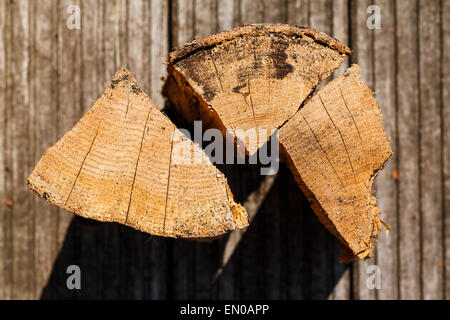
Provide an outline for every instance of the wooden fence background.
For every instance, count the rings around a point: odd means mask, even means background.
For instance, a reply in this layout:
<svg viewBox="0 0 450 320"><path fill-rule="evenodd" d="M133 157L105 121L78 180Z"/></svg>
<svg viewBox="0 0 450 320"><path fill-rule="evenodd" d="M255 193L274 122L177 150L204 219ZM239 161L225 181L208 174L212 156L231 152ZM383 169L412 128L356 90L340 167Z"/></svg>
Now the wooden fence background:
<svg viewBox="0 0 450 320"><path fill-rule="evenodd" d="M450 0L335 0L63 0L0 0L0 299L69 298L125 298L129 299L202 298L372 299L444 299L450 296ZM157 105L164 106L161 89L166 71L163 63L170 48L191 39L243 24L264 22L308 25L333 36L348 44L355 53L349 62L360 64L365 80L373 89L384 113L384 125L390 137L394 155L376 181L375 187L383 217L392 227L389 236L381 234L375 257L367 261L346 265L337 263L339 252L337 241L318 222L286 167L282 166L274 182L269 178L264 181L253 166L224 167L238 200L258 214L238 245L222 275L214 282L213 277L220 265L227 238L208 243L156 238L116 224L104 224L97 227L82 226L73 220L73 215L51 206L26 188L26 178L43 153L71 128L102 92L120 65L127 65ZM82 291L66 289L66 267L73 264L80 265L82 273ZM366 27L367 7L374 4L381 9L381 30L371 30ZM381 290L367 289L367 266L377 264L381 271ZM81 29L70 30L66 24L71 4L81 8Z"/></svg>

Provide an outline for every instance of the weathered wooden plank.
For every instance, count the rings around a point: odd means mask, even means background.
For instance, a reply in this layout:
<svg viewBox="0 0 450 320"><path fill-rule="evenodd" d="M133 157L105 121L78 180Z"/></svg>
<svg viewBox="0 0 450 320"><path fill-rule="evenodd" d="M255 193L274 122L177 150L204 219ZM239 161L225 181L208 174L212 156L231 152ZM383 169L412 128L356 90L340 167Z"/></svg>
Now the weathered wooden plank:
<svg viewBox="0 0 450 320"><path fill-rule="evenodd" d="M444 227L445 233L443 236L443 242L445 259L443 268L444 272L444 277L443 281L444 287L444 299L450 299L450 213L450 65L443 62L450 61L450 0L443 0L441 10L441 36L442 42L441 71L441 90L442 116L441 120L443 125L442 130L442 143L443 179L444 183L443 190L443 207Z"/></svg>
<svg viewBox="0 0 450 320"><path fill-rule="evenodd" d="M66 132L70 130L79 119L81 115L81 59L81 29L69 28L67 22L71 15L76 13L74 11L68 12L69 6L78 6L80 9L80 1L61 0L59 3L57 19L58 25L58 30L57 75L57 99L58 103L57 114L57 139L60 139ZM78 229L67 235L68 228L72 221L73 214L58 208L58 228L57 233L58 249L63 247L69 252L64 257L64 264L68 262L67 266L57 269L55 278L59 282L55 283L57 290L55 295L66 297L75 297L77 293L75 290L69 291L66 286L65 281L67 276L66 269L70 264L79 264L80 249L79 244L80 239Z"/></svg>
<svg viewBox="0 0 450 320"><path fill-rule="evenodd" d="M249 24L264 23L265 1L263 0L251 1L253 0L240 0L240 24Z"/></svg>
<svg viewBox="0 0 450 320"><path fill-rule="evenodd" d="M162 88L164 79L167 75L167 69L164 63L167 59L167 53L169 49L169 4L170 0L166 0L164 1L151 1L150 13L151 15L150 50L150 54L149 54L151 66L151 71L149 75L150 87L147 93L152 97L152 101L162 109L164 106L164 99L162 95L161 88Z"/></svg>
<svg viewBox="0 0 450 320"><path fill-rule="evenodd" d="M397 87L397 121L398 141L403 142L397 146L398 164L398 212L399 262L399 271L398 275L400 299L419 299L421 295L420 272L420 252L419 179L419 115L418 58L417 45L418 41L417 16L416 1L397 1L396 10L397 75L396 79Z"/></svg>
<svg viewBox="0 0 450 320"><path fill-rule="evenodd" d="M366 0L362 1L356 1L351 3L351 35L352 53L351 62L359 64L362 73L363 79L368 86L373 89L374 84L373 51L373 44L374 30L368 29L366 24L367 16L366 10L369 5L371 5L371 1ZM368 289L366 283L368 266L376 264L376 257L371 258L363 261L354 262L353 267L353 283L354 299L375 299L375 290Z"/></svg>
<svg viewBox="0 0 450 320"><path fill-rule="evenodd" d="M56 113L57 107L55 87L56 87L56 36L56 11L53 1L43 1L38 4L33 2L34 19L30 22L34 25L33 46L33 76L32 80L33 90L32 108L34 112L33 148L32 153L32 160L33 164L37 163L46 150L56 141ZM36 298L40 297L42 289L46 285L52 271L53 264L58 253L56 233L57 227L57 209L41 199L37 195L33 195L34 199L35 212L34 221L35 227L34 250L34 274L36 283L35 294Z"/></svg>
<svg viewBox="0 0 450 320"><path fill-rule="evenodd" d="M10 248L11 244L9 227L10 227L9 221L11 214L11 209L8 205L8 198L10 186L8 165L9 161L9 151L6 149L9 142L7 140L8 135L7 114L8 103L10 96L9 88L10 86L10 59L11 53L10 26L11 22L10 17L10 11L6 1L1 1L0 6L0 77L5 80L0 81L0 121L2 125L0 133L0 299L9 299L11 296L11 269Z"/></svg>
<svg viewBox="0 0 450 320"><path fill-rule="evenodd" d="M13 230L12 247L13 251L12 298L32 299L34 291L34 278L29 276L29 270L33 270L33 235L34 229L32 215L32 202L25 184L27 173L31 170L29 154L29 132L30 118L29 114L30 100L30 84L28 76L30 65L30 31L29 18L30 10L28 1L11 3L12 15L13 50L12 63L14 67L12 74L12 96L8 107L10 130L11 165L12 177L12 192L11 196L12 204L12 226Z"/></svg>
<svg viewBox="0 0 450 320"><path fill-rule="evenodd" d="M397 145L396 126L396 107L395 94L396 90L395 75L396 70L395 57L395 9L393 1L380 0L373 3L380 8L382 28L379 30L374 30L374 67L375 71L374 86L375 95L378 101L383 114L383 124L386 131L387 135L391 139L390 143L395 157L387 163L376 179L374 187L377 193L377 204L381 212L380 218L388 223L391 229L390 233L383 232L379 234L376 254L377 258L377 263L381 272L381 289L376 291L378 299L398 299L397 262L397 241L398 237L397 212L397 182L393 177L393 173L396 168Z"/></svg>
<svg viewBox="0 0 450 320"><path fill-rule="evenodd" d="M443 264L442 231L442 183L441 150L441 115L440 92L440 23L440 3L436 1L420 1L418 26L419 32L419 55L420 63L419 67L420 83L420 184L421 241L422 259L421 275L423 299L442 299L443 285L443 276L442 267L438 267Z"/></svg>
<svg viewBox="0 0 450 320"><path fill-rule="evenodd" d="M309 10L310 0L292 0L287 2L287 20L288 24L293 24L303 26L308 26L309 24Z"/></svg>
<svg viewBox="0 0 450 320"><path fill-rule="evenodd" d="M219 31L229 30L238 25L239 17L239 0L223 0L221 1L217 1L217 26Z"/></svg>

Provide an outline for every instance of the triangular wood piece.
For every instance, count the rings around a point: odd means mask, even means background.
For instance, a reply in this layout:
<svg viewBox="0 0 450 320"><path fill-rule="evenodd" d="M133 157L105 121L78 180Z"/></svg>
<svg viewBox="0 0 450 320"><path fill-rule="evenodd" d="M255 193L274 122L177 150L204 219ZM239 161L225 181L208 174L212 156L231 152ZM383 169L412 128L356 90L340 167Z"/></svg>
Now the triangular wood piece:
<svg viewBox="0 0 450 320"><path fill-rule="evenodd" d="M272 131L278 128L296 113L302 103L322 80L328 77L351 53L350 49L338 41L311 29L285 25L248 25L190 42L170 53L169 58L169 77L164 90L174 108L188 121L202 120L206 127L216 127L224 133L228 130L235 136L235 140L245 146L247 154L252 154L267 141ZM257 129L249 133L248 129Z"/></svg>
<svg viewBox="0 0 450 320"><path fill-rule="evenodd" d="M381 221L378 217L380 211L375 205L375 199L371 194L372 184L377 173L392 154L388 140L383 129L381 111L370 89L363 83L359 67L355 64L342 75L317 92L281 129L279 133L281 151L301 188L308 198L314 211L325 226L351 250L353 254L362 259L371 255L375 246L376 236L381 227Z"/></svg>
<svg viewBox="0 0 450 320"><path fill-rule="evenodd" d="M183 136L173 123L153 105L150 99L137 84L134 78L126 69L122 69L115 77L110 86L94 105L66 135L45 153L28 178L30 188L54 204L84 217L102 221L118 222L155 235L175 237L200 238L216 236L248 225L247 215L244 208L234 202L225 177L209 160L198 146ZM194 153L202 155L202 163L192 161Z"/></svg>

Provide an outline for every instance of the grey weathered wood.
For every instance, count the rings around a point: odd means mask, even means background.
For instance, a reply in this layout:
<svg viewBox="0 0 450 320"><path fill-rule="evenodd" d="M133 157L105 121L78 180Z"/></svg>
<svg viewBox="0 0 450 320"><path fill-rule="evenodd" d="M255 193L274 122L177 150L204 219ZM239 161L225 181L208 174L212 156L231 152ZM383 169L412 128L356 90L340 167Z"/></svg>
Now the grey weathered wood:
<svg viewBox="0 0 450 320"><path fill-rule="evenodd" d="M12 75L12 94L8 109L9 139L11 151L11 199L13 203L12 208L12 265L13 269L12 278L12 299L22 298L30 299L34 291L34 279L30 277L28 271L33 269L33 234L34 230L33 221L27 215L22 213L32 212L32 200L29 196L25 183L27 175L31 168L29 156L29 135L30 115L28 111L30 104L30 83L28 77L30 65L30 30L29 17L30 11L29 2L17 2L11 3L12 15L12 34L13 38L11 63L14 67Z"/></svg>
<svg viewBox="0 0 450 320"><path fill-rule="evenodd" d="M38 4L33 2L34 19L30 22L34 25L33 46L33 70L31 79L33 91L32 107L34 115L34 122L33 139L32 162L36 163L47 149L57 140L56 123L56 115L57 105L55 88L57 84L56 65L57 46L56 39L56 11L53 1L43 1ZM56 231L58 226L57 218L58 210L40 199L37 195L33 195L35 212L34 221L35 226L34 239L34 272L36 284L34 297L39 297L43 288L47 283L56 257L58 252Z"/></svg>
<svg viewBox="0 0 450 320"><path fill-rule="evenodd" d="M441 95L442 111L442 147L443 179L444 183L443 188L443 208L444 230L445 234L443 235L444 259L442 267L444 271L444 284L443 293L445 299L450 299L450 65L444 62L450 60L450 1L442 0L441 17L441 37L442 41L441 72L441 87L442 91Z"/></svg>
<svg viewBox="0 0 450 320"><path fill-rule="evenodd" d="M57 84L56 88L58 105L55 111L57 115L57 139L60 139L78 120L82 114L81 97L81 33L82 29L69 29L67 25L67 20L70 14L67 11L69 6L73 5L80 6L80 1L75 1L63 0L58 3L57 18L58 45L57 46ZM78 231L66 234L73 217L73 214L58 208L58 219L57 240L59 249L65 245L66 249L72 253L68 255L66 268L71 264L79 264L80 244L80 236ZM57 288L57 295L67 295L67 288L61 282ZM65 279L65 269L61 269L57 270L61 279ZM70 294L75 297L75 292L71 291Z"/></svg>
<svg viewBox="0 0 450 320"><path fill-rule="evenodd" d="M397 206L397 181L392 177L397 165L397 137L396 114L397 110L395 97L396 87L395 76L396 72L395 49L395 7L394 2L387 0L381 0L373 3L379 6L381 13L381 30L374 30L374 92L383 113L383 123L387 136L391 138L390 143L394 154L377 177L374 184L377 196L377 204L381 212L380 218L388 223L391 229L388 234L385 230L379 234L376 253L378 266L381 272L381 289L375 291L378 299L398 299L398 280L397 276L398 264L397 258L398 252L397 243L398 239Z"/></svg>
<svg viewBox="0 0 450 320"><path fill-rule="evenodd" d="M418 23L419 35L420 114L420 203L421 225L421 267L422 299L442 299L443 273L439 265L443 263L442 237L442 183L441 150L441 115L440 92L440 23L440 9L438 1L419 1L419 19Z"/></svg>
<svg viewBox="0 0 450 320"><path fill-rule="evenodd" d="M8 126L2 125L1 129L0 150L0 244L0 298L7 299L11 297L11 284L10 286L12 267L11 269L10 250L11 245L10 238L9 224L10 208L7 204L10 186L8 175L9 154L7 151ZM7 110L10 97L9 88L10 83L9 72L11 50L10 43L10 11L6 1L0 3L0 77L5 80L0 81L0 119L2 124L7 124Z"/></svg>
<svg viewBox="0 0 450 320"><path fill-rule="evenodd" d="M397 275L399 283L399 299L421 299L420 262L420 230L419 201L420 197L419 184L419 99L418 43L417 12L416 1L396 1L396 10L397 76L396 80L397 88L397 119L398 141L402 142L397 146L398 158L398 173L399 177L398 188L398 231L399 242L398 247L399 271Z"/></svg>

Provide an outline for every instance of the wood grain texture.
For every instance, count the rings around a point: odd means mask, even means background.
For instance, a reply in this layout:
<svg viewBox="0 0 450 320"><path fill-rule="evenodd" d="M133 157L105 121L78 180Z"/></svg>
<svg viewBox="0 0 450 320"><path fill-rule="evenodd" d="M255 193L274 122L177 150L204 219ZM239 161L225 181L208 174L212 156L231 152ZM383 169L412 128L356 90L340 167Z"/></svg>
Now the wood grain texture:
<svg viewBox="0 0 450 320"><path fill-rule="evenodd" d="M420 121L420 202L421 226L421 255L422 299L442 299L443 277L442 266L443 260L442 239L442 202L441 129L440 76L440 40L440 9L438 1L431 2L419 1L419 18L418 22L419 36L419 51Z"/></svg>
<svg viewBox="0 0 450 320"><path fill-rule="evenodd" d="M421 299L421 274L420 267L421 263L420 242L420 207L419 166L420 162L419 155L420 137L419 92L418 39L417 12L416 1L396 1L396 11L397 75L396 79L397 87L397 93L398 141L402 142L397 146L398 158L398 211L399 261L399 299Z"/></svg>
<svg viewBox="0 0 450 320"><path fill-rule="evenodd" d="M398 263L397 259L398 253L397 243L398 239L397 204L397 180L392 176L397 168L397 129L396 116L397 112L395 95L396 91L395 75L396 71L395 56L396 52L395 39L395 3L391 1L378 1L373 4L378 5L382 13L382 29L374 30L374 91L383 113L383 125L390 140L390 144L393 151L393 155L376 179L374 188L377 196L377 202L381 212L380 218L387 222L391 229L389 233L384 231L379 237L377 247L376 260L381 272L382 281L380 290L375 291L378 299L398 299Z"/></svg>

